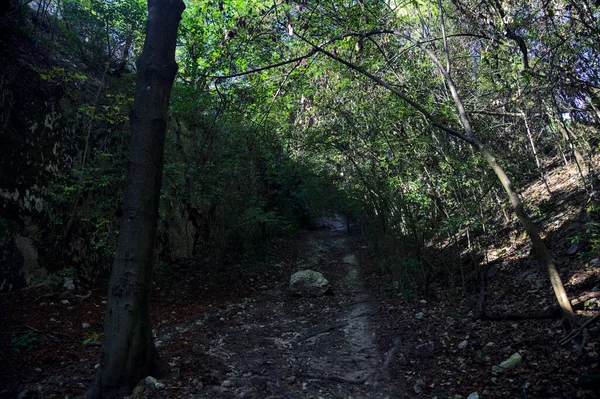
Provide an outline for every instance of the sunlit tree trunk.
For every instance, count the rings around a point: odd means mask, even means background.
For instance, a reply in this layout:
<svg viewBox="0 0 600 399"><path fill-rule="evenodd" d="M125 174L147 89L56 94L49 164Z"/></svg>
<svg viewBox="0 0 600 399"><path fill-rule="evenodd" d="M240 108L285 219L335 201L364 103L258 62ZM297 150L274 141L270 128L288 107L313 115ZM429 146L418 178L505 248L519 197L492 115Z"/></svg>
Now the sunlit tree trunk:
<svg viewBox="0 0 600 399"><path fill-rule="evenodd" d="M139 380L149 375L157 376L166 371L153 343L149 314L149 303L152 284L152 272L163 164L163 153L170 95L177 69L177 65L174 58L178 25L185 6L182 0L148 0L149 11L146 37L142 54L137 62L137 77L133 111L131 115L131 134L130 157L125 191L120 234L109 287L100 365L94 384L86 394L86 398L121 398L129 393Z"/></svg>
<svg viewBox="0 0 600 399"><path fill-rule="evenodd" d="M563 320L571 327L574 323L575 316L558 271L556 263L547 248L540 235L537 227L529 217L525 210L520 198L511 181L495 158L484 146L475 135L471 127L468 117L457 89L449 73L445 70L436 55L430 50L418 45L430 58L438 68L444 76L446 82L450 89L451 93L459 114L459 118L466 134L458 136L473 146L483 157L499 179L508 196L513 209L518 218L525 229L539 258L544 264L549 275L551 283L556 297L563 314Z"/></svg>

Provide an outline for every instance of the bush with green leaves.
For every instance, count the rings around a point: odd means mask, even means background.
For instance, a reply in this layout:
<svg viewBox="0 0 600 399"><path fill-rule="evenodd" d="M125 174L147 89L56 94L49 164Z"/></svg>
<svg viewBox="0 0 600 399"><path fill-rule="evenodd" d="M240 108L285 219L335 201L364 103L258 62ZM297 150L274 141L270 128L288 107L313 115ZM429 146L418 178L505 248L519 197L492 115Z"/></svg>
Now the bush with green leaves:
<svg viewBox="0 0 600 399"><path fill-rule="evenodd" d="M13 337L10 342L9 346L14 350L18 352L29 352L37 348L37 334L33 331L29 331L28 333L21 335Z"/></svg>

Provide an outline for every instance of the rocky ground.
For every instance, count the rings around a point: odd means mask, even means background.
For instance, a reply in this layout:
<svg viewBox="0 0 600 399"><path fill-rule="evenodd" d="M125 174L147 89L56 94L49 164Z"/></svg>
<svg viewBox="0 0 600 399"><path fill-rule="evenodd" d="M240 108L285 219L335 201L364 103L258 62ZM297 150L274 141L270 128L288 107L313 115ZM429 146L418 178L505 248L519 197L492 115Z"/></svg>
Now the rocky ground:
<svg viewBox="0 0 600 399"><path fill-rule="evenodd" d="M279 259L272 258L259 270L244 273L222 287L208 289L195 299L190 295L195 285L193 277L180 286L183 290L157 287L154 317L157 344L162 355L172 366L174 376L138 389L138 397L250 398L430 398L434 397L493 398L554 398L595 397L594 392L581 385L579 379L597 368L597 330L590 328L592 337L583 349L558 345L565 334L558 320L479 321L469 317L469 310L460 299L441 294L439 299L418 299L407 301L384 285L378 268L365 259L370 250L356 238L337 230L300 233L288 241L279 241ZM19 352L4 345L2 369L3 397L14 397L18 392L39 390L44 398L75 397L91 382L97 360L98 346L82 344L101 329L102 294L96 291L87 299L58 300L34 289L1 298L11 329L3 333L4 340L31 331L36 340ZM304 268L322 272L332 285L331 292L321 297L309 298L294 296L288 290L290 273ZM523 359L518 367L502 370L496 366L517 352Z"/></svg>

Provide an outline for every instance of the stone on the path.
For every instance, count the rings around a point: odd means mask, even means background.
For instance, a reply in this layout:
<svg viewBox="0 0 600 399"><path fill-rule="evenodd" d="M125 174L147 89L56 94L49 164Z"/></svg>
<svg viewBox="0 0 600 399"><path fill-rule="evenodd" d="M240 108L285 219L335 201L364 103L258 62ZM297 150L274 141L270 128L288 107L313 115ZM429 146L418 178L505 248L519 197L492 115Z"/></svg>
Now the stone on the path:
<svg viewBox="0 0 600 399"><path fill-rule="evenodd" d="M469 341L465 340L463 341L458 344L458 348L461 349L465 349L467 347L468 343L468 342Z"/></svg>
<svg viewBox="0 0 600 399"><path fill-rule="evenodd" d="M86 330L90 328L91 327L89 323L84 323L86 322L82 323L82 329Z"/></svg>
<svg viewBox="0 0 600 399"><path fill-rule="evenodd" d="M419 319L419 320L424 318L424 313L422 312L418 312L420 313L415 314L415 318Z"/></svg>
<svg viewBox="0 0 600 399"><path fill-rule="evenodd" d="M506 360L499 365L501 368L505 369L509 369L517 367L520 363L522 359L521 355L519 353L515 353Z"/></svg>
<svg viewBox="0 0 600 399"><path fill-rule="evenodd" d="M566 253L568 255L572 255L576 254L579 248L579 244L577 243L573 243L568 249Z"/></svg>
<svg viewBox="0 0 600 399"><path fill-rule="evenodd" d="M70 278L66 277L64 280L63 288L68 289L66 290L73 291L75 288L74 283L72 278Z"/></svg>
<svg viewBox="0 0 600 399"><path fill-rule="evenodd" d="M480 397L477 392L472 392L474 393L469 394L467 398L468 399L479 399Z"/></svg>
<svg viewBox="0 0 600 399"><path fill-rule="evenodd" d="M425 384L423 380L422 379L418 379L413 387L416 394L420 394L423 393L423 389L425 386Z"/></svg>
<svg viewBox="0 0 600 399"><path fill-rule="evenodd" d="M290 290L295 294L307 297L316 297L324 295L328 291L330 290L330 285L328 281L321 273L308 269L297 272L290 277Z"/></svg>

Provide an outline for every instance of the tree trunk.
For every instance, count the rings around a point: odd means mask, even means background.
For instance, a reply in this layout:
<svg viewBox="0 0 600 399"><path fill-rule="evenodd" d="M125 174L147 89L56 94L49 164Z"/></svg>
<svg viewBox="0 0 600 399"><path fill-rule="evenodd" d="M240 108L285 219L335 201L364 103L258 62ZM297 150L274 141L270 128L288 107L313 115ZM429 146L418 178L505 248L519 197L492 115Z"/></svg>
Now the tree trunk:
<svg viewBox="0 0 600 399"><path fill-rule="evenodd" d="M530 128L527 116L524 111L520 110L522 115L526 129L527 134L532 150L536 163L537 169L541 179L544 184L547 191L550 196L552 196L552 192L547 181L546 176L540 161L535 144L534 138Z"/></svg>
<svg viewBox="0 0 600 399"><path fill-rule="evenodd" d="M174 58L178 25L185 6L182 0L148 0L149 11L146 37L142 54L137 62L137 79L133 110L131 114L131 133L130 158L124 196L123 214L119 239L110 281L99 372L94 383L85 396L89 398L120 398L128 394L140 379L150 375L157 376L166 370L159 357L153 342L149 317L149 305L152 283L152 272L163 164L163 153L170 94L177 70L177 65Z"/></svg>
<svg viewBox="0 0 600 399"><path fill-rule="evenodd" d="M544 264L549 275L551 283L556 297L563 314L563 320L571 326L573 326L575 316L561 279L555 262L539 234L538 230L527 214L519 197L510 180L496 160L484 147L483 144L473 137L473 146L481 153L488 164L494 171L508 195L511 204L515 213L529 236L536 253Z"/></svg>

